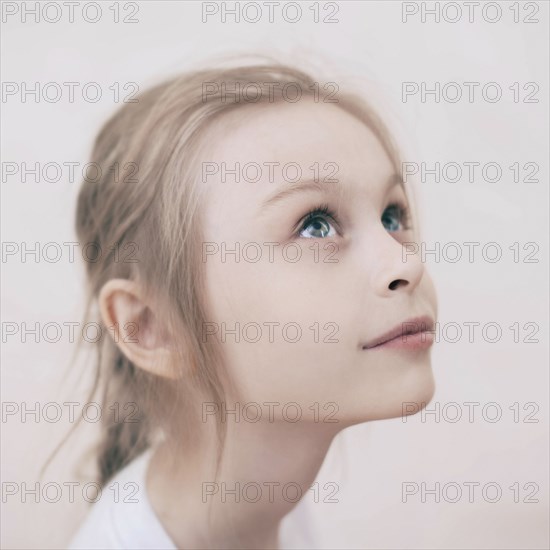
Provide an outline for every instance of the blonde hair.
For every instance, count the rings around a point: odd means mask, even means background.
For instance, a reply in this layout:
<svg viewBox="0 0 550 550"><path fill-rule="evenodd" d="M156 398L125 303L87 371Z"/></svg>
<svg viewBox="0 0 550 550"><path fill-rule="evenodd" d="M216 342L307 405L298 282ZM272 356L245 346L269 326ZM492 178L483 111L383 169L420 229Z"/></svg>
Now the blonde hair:
<svg viewBox="0 0 550 550"><path fill-rule="evenodd" d="M136 403L138 422L115 421L114 415L103 415L102 438L97 454L101 481L105 482L153 442L158 432L182 445L189 444L199 431L201 398L220 404L230 383L222 367L222 351L212 342L202 343L201 336L202 324L208 321L208 303L202 282L200 203L197 157L206 129L222 115L250 104L250 82L260 97L253 104L283 102L285 85L295 83L305 96L321 102L334 95L331 87L325 88L303 71L279 64L258 65L200 70L173 78L140 94L136 103L126 103L106 122L96 138L91 160L102 168L100 181L84 181L79 194L76 215L76 229L80 243L92 243L103 252L97 261L86 262L89 290L87 319L99 322L105 335L107 327L90 313L102 286L113 277L137 281L151 302L166 314L166 324L169 334L186 335L177 359L182 362L191 357L191 374L174 381L150 374L132 364L122 353L111 337L102 338L97 344L98 368L93 391L101 389L104 411L112 403ZM336 105L360 119L374 131L398 170L397 156L388 131L370 107L359 98L338 93ZM136 250L135 261L120 261L120 250ZM221 449L224 441L224 425L218 421L217 430ZM247 90L247 95L223 93L227 90ZM204 83L211 83L205 99Z"/></svg>

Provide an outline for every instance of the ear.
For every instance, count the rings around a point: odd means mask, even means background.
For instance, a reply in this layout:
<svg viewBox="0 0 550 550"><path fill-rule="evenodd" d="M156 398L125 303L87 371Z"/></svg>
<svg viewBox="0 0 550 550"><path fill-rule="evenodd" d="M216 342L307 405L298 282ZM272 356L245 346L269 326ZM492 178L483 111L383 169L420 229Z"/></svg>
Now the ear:
<svg viewBox="0 0 550 550"><path fill-rule="evenodd" d="M123 279L110 279L102 288L99 294L99 306L102 319L115 343L121 351L135 366L156 375L172 379L178 378L175 368L174 357L170 344L170 338L165 328L161 323L162 316L146 303L144 295L138 284L132 281Z"/></svg>

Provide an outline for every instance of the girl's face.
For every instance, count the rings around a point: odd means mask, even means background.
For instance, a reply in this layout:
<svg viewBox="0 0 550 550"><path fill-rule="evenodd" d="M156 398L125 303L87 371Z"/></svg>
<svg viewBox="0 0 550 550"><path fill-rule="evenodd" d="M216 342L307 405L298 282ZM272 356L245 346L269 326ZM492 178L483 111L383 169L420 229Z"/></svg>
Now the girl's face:
<svg viewBox="0 0 550 550"><path fill-rule="evenodd" d="M412 318L426 316L436 321L436 298L433 283L418 256L404 255L402 243L414 241L416 233L407 214L408 203L398 174L376 136L364 123L336 106L307 100L294 104L258 105L240 109L220 119L212 130L203 155L201 184L204 194L202 259L204 263L210 320L202 329L203 342L215 337L223 348L226 368L240 390L240 413L254 419L261 410L263 419L293 420L301 409L301 421L337 421L342 425L401 415L405 402L429 402L434 390L429 345L404 345L398 341L370 348L378 338Z"/></svg>

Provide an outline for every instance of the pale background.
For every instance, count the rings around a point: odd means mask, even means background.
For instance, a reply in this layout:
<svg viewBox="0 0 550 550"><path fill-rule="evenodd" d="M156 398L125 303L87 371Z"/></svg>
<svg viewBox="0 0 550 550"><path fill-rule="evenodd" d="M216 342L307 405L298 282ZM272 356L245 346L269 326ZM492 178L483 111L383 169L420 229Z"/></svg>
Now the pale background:
<svg viewBox="0 0 550 550"><path fill-rule="evenodd" d="M502 342L491 344L483 341L437 344L432 352L437 386L434 402L499 402L504 412L502 420L493 424L476 415L476 422L421 422L418 416L404 423L399 419L359 426L345 433L318 478L340 483L339 504L303 503L284 523L284 541L288 546L326 548L548 548L548 2L537 2L539 24L514 24L508 2L502 2L503 20L490 25L478 16L474 23L420 23L418 17L403 25L400 2L339 2L338 24L313 24L305 1L303 20L291 25L278 18L276 23L202 23L200 2L140 2L139 24L113 24L108 2L102 2L104 17L96 24L84 23L77 12L76 23L24 23L12 16L2 28L2 81L37 82L98 81L106 88L114 82L137 82L141 89L169 75L224 53L269 53L291 60L306 58L326 71L319 80L329 81L332 69L369 85L368 93L400 136L411 161L500 162L505 169L501 183L485 183L479 177L474 184L424 183L417 186L426 242L497 241L507 258L491 265L477 253L475 263L429 262L439 291L440 322L497 322L504 327ZM3 162L86 162L95 132L116 106L108 95L100 102L23 103L14 97L2 104L2 158ZM82 265L75 263L22 262L12 257L2 264L2 322L80 321L82 299ZM2 347L2 401L36 403L80 401L89 371L70 369L73 346L65 340L56 344L33 342L27 344L11 336ZM37 183L12 178L2 185L2 241L74 242L73 214L78 182ZM64 546L86 511L84 502L34 503L10 496L2 507L2 546L6 548L58 548ZM2 481L36 483L41 465L70 427L70 422L34 422L31 415L24 424L15 416L2 423ZM401 81L499 81L508 99L495 103L401 103ZM503 489L502 501L491 504L478 497L470 504L465 494L458 503L400 502L403 482L498 482ZM76 458L95 433L87 424L55 460L41 482L74 480ZM537 82L539 104L512 103L507 87L515 82ZM513 183L506 166L533 161L540 165L539 183ZM539 243L538 264L513 263L508 245L532 241ZM538 344L514 343L509 325L535 321L540 327ZM509 488L514 482L539 484L538 503L514 503ZM509 405L537 402L539 423L514 423Z"/></svg>

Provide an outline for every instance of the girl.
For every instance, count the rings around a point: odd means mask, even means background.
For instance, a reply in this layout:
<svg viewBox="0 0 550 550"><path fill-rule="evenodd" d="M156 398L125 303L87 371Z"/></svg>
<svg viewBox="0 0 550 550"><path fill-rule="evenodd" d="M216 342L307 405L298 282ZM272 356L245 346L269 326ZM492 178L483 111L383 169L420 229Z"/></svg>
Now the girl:
<svg viewBox="0 0 550 550"><path fill-rule="evenodd" d="M91 159L103 168L101 182L84 182L77 203L78 238L110 252L87 264L91 300L107 333L100 343L98 387L103 388L103 403L130 406L131 418L108 418L98 456L101 482L121 489L120 499L101 497L73 541L70 548L278 548L278 524L309 492L335 434L352 424L401 416L404 402L426 405L435 391L429 356L437 305L433 284L417 255L404 253L418 237L397 155L384 125L362 99L341 93L337 85L320 83L301 71L285 66L271 64L199 71L181 76L140 94L137 103L126 103L100 130Z"/></svg>

